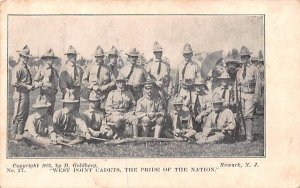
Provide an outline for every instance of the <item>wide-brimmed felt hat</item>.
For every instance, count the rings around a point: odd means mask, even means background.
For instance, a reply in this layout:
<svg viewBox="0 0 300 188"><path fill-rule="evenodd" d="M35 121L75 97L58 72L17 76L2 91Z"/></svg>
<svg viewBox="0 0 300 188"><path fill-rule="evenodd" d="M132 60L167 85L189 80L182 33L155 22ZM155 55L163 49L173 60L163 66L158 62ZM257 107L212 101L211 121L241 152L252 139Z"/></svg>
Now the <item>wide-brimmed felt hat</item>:
<svg viewBox="0 0 300 188"><path fill-rule="evenodd" d="M145 86L143 87L147 89L153 88L155 84L155 80L150 78L146 78L148 79L141 85Z"/></svg>
<svg viewBox="0 0 300 188"><path fill-rule="evenodd" d="M264 60L264 56L261 50L260 49L258 57L260 62L263 62Z"/></svg>
<svg viewBox="0 0 300 188"><path fill-rule="evenodd" d="M89 95L89 99L87 100L92 101L100 101L100 97L98 93L96 91L92 90Z"/></svg>
<svg viewBox="0 0 300 188"><path fill-rule="evenodd" d="M237 63L237 64L241 63L240 58L240 57L239 53L237 49L232 49L232 52L229 51L229 52L225 58L224 57L224 61L226 64L231 63Z"/></svg>
<svg viewBox="0 0 300 188"><path fill-rule="evenodd" d="M50 106L51 106L51 102L50 104L47 99L44 95L39 95L36 100L35 104L32 105L33 108L46 108Z"/></svg>
<svg viewBox="0 0 300 188"><path fill-rule="evenodd" d="M218 94L214 94L212 99L212 103L216 104L217 103L223 103L225 100L221 97L222 96Z"/></svg>
<svg viewBox="0 0 300 188"><path fill-rule="evenodd" d="M130 56L137 57L139 56L139 52L136 48L132 48L129 52L130 53L126 53L126 55Z"/></svg>
<svg viewBox="0 0 300 188"><path fill-rule="evenodd" d="M43 59L46 58L54 58L55 59L59 57L55 56L53 51L51 48L49 49L45 52L41 58Z"/></svg>
<svg viewBox="0 0 300 188"><path fill-rule="evenodd" d="M221 75L219 75L221 76L217 78L219 79L230 79L230 77L228 73L226 72L228 71L223 71Z"/></svg>
<svg viewBox="0 0 300 188"><path fill-rule="evenodd" d="M97 46L96 50L94 54L95 57L100 57L105 56L103 48L101 46Z"/></svg>
<svg viewBox="0 0 300 188"><path fill-rule="evenodd" d="M118 51L116 47L114 46L112 46L111 51L110 49L109 55L118 55Z"/></svg>
<svg viewBox="0 0 300 188"><path fill-rule="evenodd" d="M116 79L116 81L127 81L128 79L123 75L121 74L120 73Z"/></svg>
<svg viewBox="0 0 300 188"><path fill-rule="evenodd" d="M16 51L19 52L20 55L27 57L32 57L31 53L30 55L30 50L28 46L26 45L25 45L22 50Z"/></svg>
<svg viewBox="0 0 300 188"><path fill-rule="evenodd" d="M192 89L193 88L195 84L194 85L194 80L192 79L184 79L181 83L181 87L184 89L189 90L187 89Z"/></svg>
<svg viewBox="0 0 300 188"><path fill-rule="evenodd" d="M162 52L163 50L162 46L156 41L157 42L154 42L153 48L153 52Z"/></svg>
<svg viewBox="0 0 300 188"><path fill-rule="evenodd" d="M176 96L174 99L173 103L172 101L173 105L182 105L183 103L183 98L180 96Z"/></svg>
<svg viewBox="0 0 300 188"><path fill-rule="evenodd" d="M76 50L71 44L68 49L68 51L63 55L75 54L75 55L79 54L79 52L78 54Z"/></svg>
<svg viewBox="0 0 300 188"><path fill-rule="evenodd" d="M74 90L72 89L67 89L67 90L64 96L64 99L60 100L63 102L68 103L76 103L80 101L76 99L75 100Z"/></svg>
<svg viewBox="0 0 300 188"><path fill-rule="evenodd" d="M240 52L240 56L251 56L252 52L250 52L248 48L244 46L242 46Z"/></svg>
<svg viewBox="0 0 300 188"><path fill-rule="evenodd" d="M193 50L190 44L188 43L186 44L185 44L183 49L182 54L188 54L193 52Z"/></svg>

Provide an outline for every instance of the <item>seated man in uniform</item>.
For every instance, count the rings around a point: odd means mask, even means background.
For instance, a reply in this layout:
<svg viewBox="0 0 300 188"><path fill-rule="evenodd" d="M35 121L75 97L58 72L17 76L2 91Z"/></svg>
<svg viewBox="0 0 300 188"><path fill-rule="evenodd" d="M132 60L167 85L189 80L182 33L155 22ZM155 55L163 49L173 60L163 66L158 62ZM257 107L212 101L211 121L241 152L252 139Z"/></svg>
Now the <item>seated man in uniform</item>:
<svg viewBox="0 0 300 188"><path fill-rule="evenodd" d="M189 138L193 137L196 133L197 132L193 129L193 125L192 114L188 111L186 111L182 109L183 105L183 101L182 97L178 96L173 100L174 109L175 110L171 111L170 116L172 120L173 129L173 133L175 138Z"/></svg>
<svg viewBox="0 0 300 188"><path fill-rule="evenodd" d="M233 137L236 126L235 120L232 111L224 106L223 105L224 99L222 99L220 95L215 94L213 97L213 112L210 113L207 119L204 127L202 132L197 133L195 136L196 139L198 144L207 143L213 143L220 142L231 139Z"/></svg>
<svg viewBox="0 0 300 188"><path fill-rule="evenodd" d="M134 114L134 112L136 103L134 98L130 90L126 87L126 83L127 79L123 76L121 75L120 74L116 80L116 83L117 89L112 91L108 94L107 100L105 105L105 109L107 114L107 120L106 118L108 125L112 127L113 132L119 135L122 135L125 128L125 132L124 132L126 136L132 136L132 124L136 124L139 122Z"/></svg>
<svg viewBox="0 0 300 188"><path fill-rule="evenodd" d="M99 110L100 104L100 97L98 93L93 90L90 92L89 99L89 108L82 113L82 116L86 123L89 131L90 135L94 137L111 138L112 138L113 134L113 132L111 128L103 123L105 119L105 117L104 113Z"/></svg>
<svg viewBox="0 0 300 188"><path fill-rule="evenodd" d="M65 103L65 104L64 108L56 111L55 112L53 116L53 126L55 134L56 135L51 135L52 140L63 138L63 142L73 145L74 144L82 143L85 139L90 141L91 137L91 136L88 130L87 126L85 122L77 110L77 107L79 100L76 100L74 94L73 95L74 90L72 90L66 89L66 92L63 100L61 101Z"/></svg>
<svg viewBox="0 0 300 188"><path fill-rule="evenodd" d="M154 138L159 138L161 134L163 126L165 114L165 110L163 108L162 103L159 97L155 97L153 90L155 82L154 80L148 79L144 84L144 96L140 99L137 102L136 110L136 114L140 120L143 131L142 134L143 137L148 137L149 135L149 130L150 128L154 129ZM139 127L135 126L133 128L134 136L138 136L138 128Z"/></svg>
<svg viewBox="0 0 300 188"><path fill-rule="evenodd" d="M53 131L53 123L52 118L51 116L47 114L48 108L52 104L48 102L46 97L41 95L39 95L37 99L35 104L31 106L36 109L36 112L35 112L28 117L25 127L23 137L24 138L28 140L34 145L44 147L46 147L51 144L51 141L50 136Z"/></svg>

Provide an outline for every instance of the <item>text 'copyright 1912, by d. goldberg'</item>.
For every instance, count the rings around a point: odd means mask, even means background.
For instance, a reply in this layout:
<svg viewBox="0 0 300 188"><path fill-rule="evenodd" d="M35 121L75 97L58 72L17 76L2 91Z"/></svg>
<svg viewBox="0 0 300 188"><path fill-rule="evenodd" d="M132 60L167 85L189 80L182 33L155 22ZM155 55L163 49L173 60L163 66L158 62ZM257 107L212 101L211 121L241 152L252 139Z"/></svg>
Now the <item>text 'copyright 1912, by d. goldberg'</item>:
<svg viewBox="0 0 300 188"><path fill-rule="evenodd" d="M217 172L225 168L227 169L232 168L240 168L245 169L254 168L258 168L259 166L258 162L251 163L245 162L247 163L226 163L222 162L217 164L216 166L202 166L186 167L182 166L174 167L128 167L124 168L114 167L102 167L96 164L92 163L32 163L26 164L16 163L6 168L6 173L24 173L38 169L46 169L54 173L125 173L169 173L167 172L176 173L183 173L187 172L196 173L206 173Z"/></svg>

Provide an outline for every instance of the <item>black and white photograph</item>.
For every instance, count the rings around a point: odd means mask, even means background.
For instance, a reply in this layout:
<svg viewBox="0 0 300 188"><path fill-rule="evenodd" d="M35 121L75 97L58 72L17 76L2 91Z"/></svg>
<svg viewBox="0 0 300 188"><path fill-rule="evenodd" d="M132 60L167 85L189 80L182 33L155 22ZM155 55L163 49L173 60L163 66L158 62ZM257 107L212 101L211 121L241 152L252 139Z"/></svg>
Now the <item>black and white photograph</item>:
<svg viewBox="0 0 300 188"><path fill-rule="evenodd" d="M13 14L7 16L7 135L6 158L13 158L226 158L266 158L266 140L265 63L269 64L265 58L265 14L102 14L32 14Z"/></svg>

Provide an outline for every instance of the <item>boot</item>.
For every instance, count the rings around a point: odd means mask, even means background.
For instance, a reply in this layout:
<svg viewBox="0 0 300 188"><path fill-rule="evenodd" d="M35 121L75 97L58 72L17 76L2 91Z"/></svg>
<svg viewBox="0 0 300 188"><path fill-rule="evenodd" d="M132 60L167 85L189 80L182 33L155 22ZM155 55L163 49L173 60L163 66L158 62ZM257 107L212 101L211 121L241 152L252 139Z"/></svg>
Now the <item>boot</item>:
<svg viewBox="0 0 300 188"><path fill-rule="evenodd" d="M148 137L149 131L149 127L147 126L143 126L143 132L142 136L144 137Z"/></svg>
<svg viewBox="0 0 300 188"><path fill-rule="evenodd" d="M24 131L24 124L23 123L19 123L17 127L17 134L19 134L23 135Z"/></svg>
<svg viewBox="0 0 300 188"><path fill-rule="evenodd" d="M138 125L133 125L133 137L136 138L138 137Z"/></svg>
<svg viewBox="0 0 300 188"><path fill-rule="evenodd" d="M247 119L245 120L246 132L246 142L252 142L253 140L253 120L251 119Z"/></svg>
<svg viewBox="0 0 300 188"><path fill-rule="evenodd" d="M160 126L156 125L155 127L154 138L159 138L162 130L162 126Z"/></svg>

